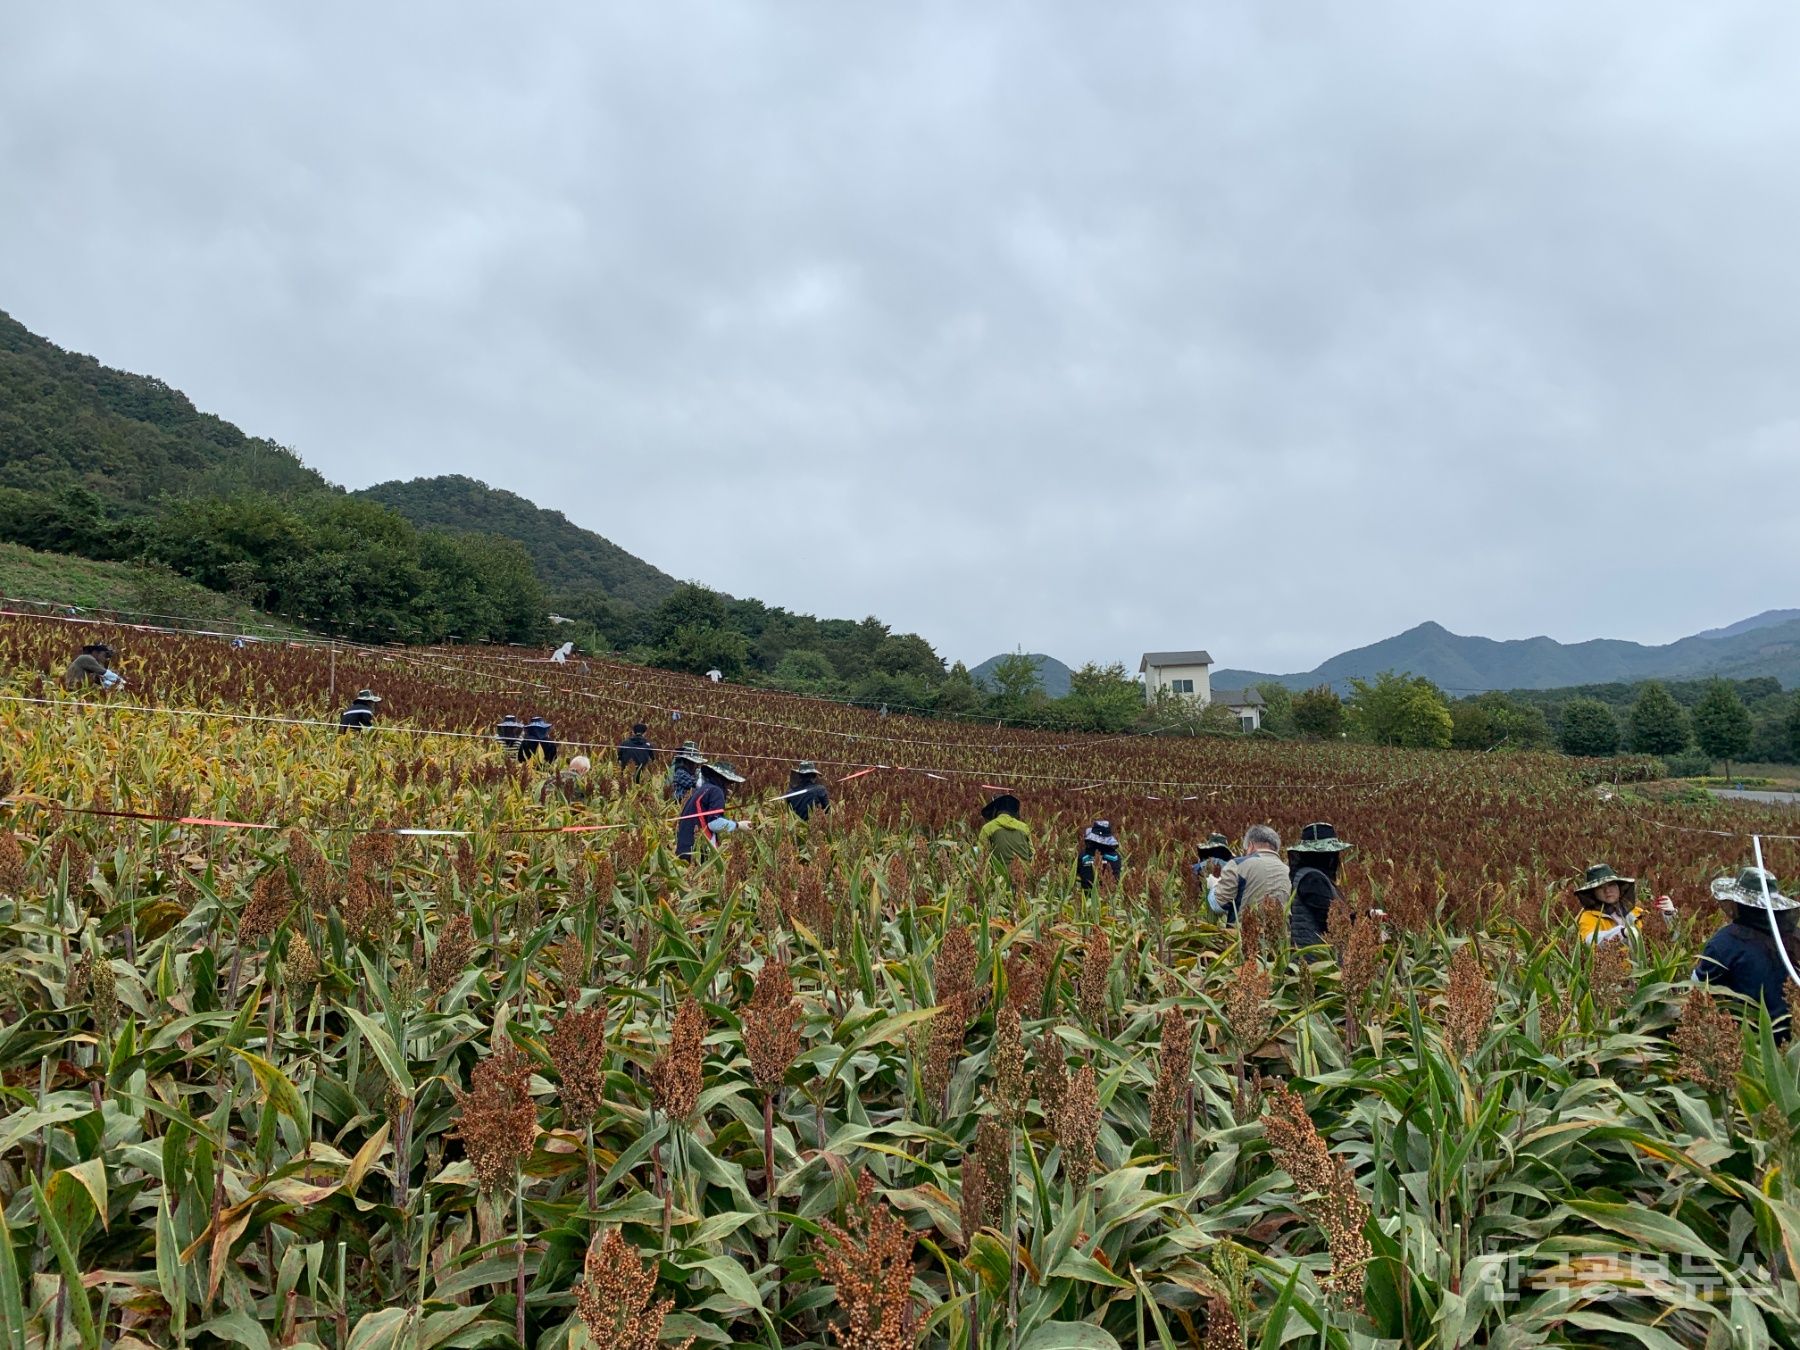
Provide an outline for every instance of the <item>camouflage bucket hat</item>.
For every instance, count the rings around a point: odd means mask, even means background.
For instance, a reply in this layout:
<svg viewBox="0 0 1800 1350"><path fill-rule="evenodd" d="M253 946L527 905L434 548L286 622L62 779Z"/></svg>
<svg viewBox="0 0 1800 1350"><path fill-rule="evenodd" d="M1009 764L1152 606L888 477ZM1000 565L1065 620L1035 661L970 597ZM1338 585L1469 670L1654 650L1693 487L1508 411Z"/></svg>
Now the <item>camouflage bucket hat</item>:
<svg viewBox="0 0 1800 1350"><path fill-rule="evenodd" d="M1316 822L1303 827L1299 840L1288 847L1290 853L1336 853L1349 850L1353 845L1337 836L1334 826L1327 822Z"/></svg>
<svg viewBox="0 0 1800 1350"><path fill-rule="evenodd" d="M1578 895L1591 893L1607 883L1616 883L1621 887L1621 899L1628 902L1635 900L1637 879L1618 875L1609 864L1596 864L1588 867L1581 882L1573 888Z"/></svg>
<svg viewBox="0 0 1800 1350"><path fill-rule="evenodd" d="M1216 858L1223 861L1228 861L1235 855L1230 842L1225 835L1215 832L1209 835L1206 841L1197 847L1197 856L1202 859Z"/></svg>
<svg viewBox="0 0 1800 1350"><path fill-rule="evenodd" d="M673 759L677 761L685 760L696 765L704 763L704 757L695 742L689 740L683 742L674 754Z"/></svg>
<svg viewBox="0 0 1800 1350"><path fill-rule="evenodd" d="M1769 871L1748 866L1733 877L1719 877L1711 883L1711 893L1715 899L1748 907L1779 912L1800 908L1800 901L1785 895L1780 891L1777 878ZM1767 899L1763 898L1766 884Z"/></svg>
<svg viewBox="0 0 1800 1350"><path fill-rule="evenodd" d="M702 764L702 768L709 772L734 784L740 784L745 781L744 777L736 772L727 761L707 761Z"/></svg>

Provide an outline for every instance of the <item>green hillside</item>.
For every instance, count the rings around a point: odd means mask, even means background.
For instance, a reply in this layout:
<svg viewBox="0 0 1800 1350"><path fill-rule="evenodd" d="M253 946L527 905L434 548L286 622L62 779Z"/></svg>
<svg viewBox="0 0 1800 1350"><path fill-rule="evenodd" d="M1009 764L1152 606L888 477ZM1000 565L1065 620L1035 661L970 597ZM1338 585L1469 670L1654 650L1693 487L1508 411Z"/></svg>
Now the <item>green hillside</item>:
<svg viewBox="0 0 1800 1350"><path fill-rule="evenodd" d="M113 611L125 617L163 625L175 618L251 632L294 631L293 626L268 616L235 599L159 570L118 562L104 562L39 552L11 543L0 543L0 596L9 602L49 601L86 610Z"/></svg>
<svg viewBox="0 0 1800 1350"><path fill-rule="evenodd" d="M320 491L330 486L290 451L270 441L250 437L229 422L196 409L186 396L155 378L110 369L89 356L69 352L32 333L0 311L0 486L35 493L54 493L80 487L115 505L143 510L159 494Z"/></svg>
<svg viewBox="0 0 1800 1350"><path fill-rule="evenodd" d="M551 596L597 586L609 597L648 609L673 595L678 581L599 535L570 522L561 512L541 507L513 493L459 474L381 483L356 493L394 509L417 526L461 532L480 532L505 536L523 544L545 589Z"/></svg>

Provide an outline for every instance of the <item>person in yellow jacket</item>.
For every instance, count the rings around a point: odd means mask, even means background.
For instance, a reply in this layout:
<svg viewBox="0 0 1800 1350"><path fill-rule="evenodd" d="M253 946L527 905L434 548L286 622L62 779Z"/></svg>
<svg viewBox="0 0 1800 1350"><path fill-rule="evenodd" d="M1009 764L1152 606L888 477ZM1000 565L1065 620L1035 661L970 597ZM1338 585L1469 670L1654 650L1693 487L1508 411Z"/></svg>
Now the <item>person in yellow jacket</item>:
<svg viewBox="0 0 1800 1350"><path fill-rule="evenodd" d="M1026 861L1033 857L1033 848L1029 827L1019 818L1020 804L1016 796L1001 793L980 810L985 822L979 833L979 842L988 856L1003 868L1015 859Z"/></svg>
<svg viewBox="0 0 1800 1350"><path fill-rule="evenodd" d="M1581 908L1577 923L1577 936L1582 942L1597 945L1617 939L1636 927L1642 917L1642 910L1636 903L1636 878L1619 876L1608 864L1595 864L1587 868L1581 883L1573 889ZM1657 898L1657 908L1668 919L1674 918L1675 907L1671 898L1665 895Z"/></svg>

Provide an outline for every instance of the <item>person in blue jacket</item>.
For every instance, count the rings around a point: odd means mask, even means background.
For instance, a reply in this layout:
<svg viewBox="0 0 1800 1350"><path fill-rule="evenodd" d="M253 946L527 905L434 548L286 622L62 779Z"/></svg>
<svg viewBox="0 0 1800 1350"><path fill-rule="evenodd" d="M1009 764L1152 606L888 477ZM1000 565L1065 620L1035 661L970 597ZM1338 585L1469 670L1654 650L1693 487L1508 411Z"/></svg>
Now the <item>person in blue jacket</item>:
<svg viewBox="0 0 1800 1350"><path fill-rule="evenodd" d="M1784 986L1790 977L1789 965L1800 967L1800 937L1795 920L1800 916L1800 901L1783 894L1773 873L1749 866L1734 876L1716 878L1710 888L1715 899L1731 907L1731 919L1706 943L1692 979L1731 991L1750 1004L1760 1002L1768 1011L1779 1041L1786 1041L1791 1031L1790 1012Z"/></svg>
<svg viewBox="0 0 1800 1350"><path fill-rule="evenodd" d="M1121 870L1122 864L1119 843L1108 820L1096 820L1083 834L1077 860L1077 879L1082 889L1087 892L1093 888L1097 870L1104 867L1116 882Z"/></svg>
<svg viewBox="0 0 1800 1350"><path fill-rule="evenodd" d="M703 832L708 845L716 846L720 835L735 831L742 824L723 815L729 791L745 780L726 762L707 762L700 765L700 781L684 802L677 825L676 852L679 859L692 860L696 855L698 839Z"/></svg>
<svg viewBox="0 0 1800 1350"><path fill-rule="evenodd" d="M668 782L670 794L678 802L685 802L699 782L699 768L704 762L704 757L694 741L685 741L674 753Z"/></svg>

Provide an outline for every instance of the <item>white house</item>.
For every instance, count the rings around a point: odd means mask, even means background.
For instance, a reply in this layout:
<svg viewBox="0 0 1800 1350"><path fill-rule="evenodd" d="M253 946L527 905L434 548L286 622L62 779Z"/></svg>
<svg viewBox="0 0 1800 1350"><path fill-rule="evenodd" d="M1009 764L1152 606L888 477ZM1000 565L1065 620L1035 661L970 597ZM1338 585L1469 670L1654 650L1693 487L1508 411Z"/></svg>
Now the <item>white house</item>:
<svg viewBox="0 0 1800 1350"><path fill-rule="evenodd" d="M1146 701L1153 704L1162 693L1197 699L1201 704L1216 704L1228 708L1236 718L1241 729L1246 732L1259 729L1265 700L1255 689L1213 689L1210 682L1211 657L1206 651L1146 652L1140 661L1140 673L1143 677Z"/></svg>
<svg viewBox="0 0 1800 1350"><path fill-rule="evenodd" d="M1212 689L1211 703L1228 708L1236 717L1241 731L1248 732L1258 730L1261 726L1261 717L1266 701L1257 689L1230 690L1226 689Z"/></svg>
<svg viewBox="0 0 1800 1350"><path fill-rule="evenodd" d="M1154 703L1159 695L1164 692L1197 698L1203 703L1211 702L1210 669L1213 660L1205 650L1144 653L1141 659L1139 673L1143 676L1146 702Z"/></svg>

